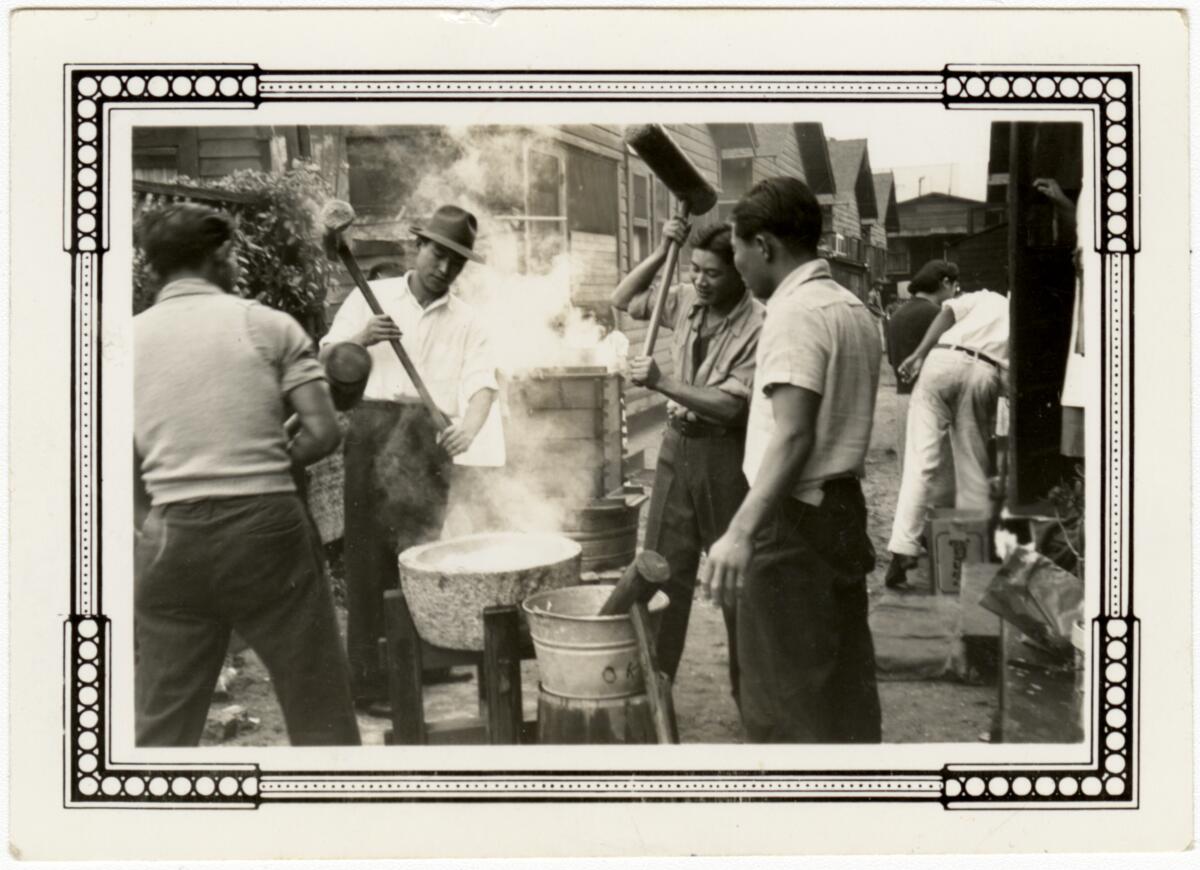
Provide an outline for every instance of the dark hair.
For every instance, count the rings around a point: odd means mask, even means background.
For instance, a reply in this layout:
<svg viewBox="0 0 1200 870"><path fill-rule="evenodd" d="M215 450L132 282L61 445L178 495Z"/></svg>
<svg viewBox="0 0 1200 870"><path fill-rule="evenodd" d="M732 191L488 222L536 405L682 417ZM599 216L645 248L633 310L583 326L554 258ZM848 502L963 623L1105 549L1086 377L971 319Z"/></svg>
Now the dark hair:
<svg viewBox="0 0 1200 870"><path fill-rule="evenodd" d="M733 230L742 240L748 240L761 233L766 232L773 234L789 249L815 253L820 240L822 229L822 212L816 197L803 181L790 176L776 176L760 181L744 194L732 211Z"/></svg>
<svg viewBox="0 0 1200 870"><path fill-rule="evenodd" d="M693 234L691 242L693 249L706 251L715 254L730 267L734 265L731 228L726 224L716 224L705 227L698 228Z"/></svg>
<svg viewBox="0 0 1200 870"><path fill-rule="evenodd" d="M233 238L235 226L232 218L224 212L205 206L185 202L171 204L146 214L139 223L137 239L148 263L160 277L164 278L181 269L199 267L223 244Z"/></svg>
<svg viewBox="0 0 1200 870"><path fill-rule="evenodd" d="M959 280L959 270L956 264L943 260L932 260L923 265L910 282L909 287L910 294L923 293L936 293L943 279L949 279L953 282Z"/></svg>

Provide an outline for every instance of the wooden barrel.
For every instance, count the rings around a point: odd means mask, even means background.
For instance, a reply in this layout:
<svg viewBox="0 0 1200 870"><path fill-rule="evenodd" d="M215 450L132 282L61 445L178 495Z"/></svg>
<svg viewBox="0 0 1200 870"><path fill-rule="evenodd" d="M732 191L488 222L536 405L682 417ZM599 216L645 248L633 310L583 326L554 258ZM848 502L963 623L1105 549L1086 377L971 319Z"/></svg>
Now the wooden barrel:
<svg viewBox="0 0 1200 870"><path fill-rule="evenodd" d="M581 570L592 572L624 567L632 562L636 554L641 500L627 500L623 498L604 498L568 512L562 530L563 535L581 544L582 552Z"/></svg>
<svg viewBox="0 0 1200 870"><path fill-rule="evenodd" d="M648 698L644 693L620 698L593 699L573 698L558 695L539 687L538 716L539 744L631 744L656 743L655 728Z"/></svg>
<svg viewBox="0 0 1200 870"><path fill-rule="evenodd" d="M602 497L623 484L622 377L592 366L576 368L538 369L513 375L503 380L507 469L531 491L555 502L579 504Z"/></svg>

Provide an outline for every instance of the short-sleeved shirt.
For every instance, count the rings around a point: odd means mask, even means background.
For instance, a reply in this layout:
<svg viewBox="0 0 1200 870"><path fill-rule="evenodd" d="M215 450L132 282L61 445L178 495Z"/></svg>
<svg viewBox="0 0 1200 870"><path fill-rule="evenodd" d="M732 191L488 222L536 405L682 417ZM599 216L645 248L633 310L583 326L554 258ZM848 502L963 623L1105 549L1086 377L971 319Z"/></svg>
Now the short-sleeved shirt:
<svg viewBox="0 0 1200 870"><path fill-rule="evenodd" d="M901 377L897 367L918 348L929 327L940 311L937 303L925 296L915 295L893 313L888 321L887 341L889 362L896 374L896 385L898 394L910 394L914 385Z"/></svg>
<svg viewBox="0 0 1200 870"><path fill-rule="evenodd" d="M693 285L686 283L672 286L664 303L661 325L673 332L672 352L677 378L687 385L713 387L748 401L753 386L757 346L765 315L765 307L748 293L724 316L716 316L707 305L701 302ZM648 320L651 315L654 293L644 293L629 304L628 314L636 320ZM696 338L702 333L708 337L702 360L696 365ZM684 408L673 401L668 401L668 409L671 414L681 413ZM694 412L701 419L707 419L701 414Z"/></svg>
<svg viewBox="0 0 1200 870"><path fill-rule="evenodd" d="M411 271L402 277L376 280L369 283L384 312L391 317L402 333L401 341L436 405L452 419L460 419L470 399L481 389L497 390L496 363L489 333L469 305L449 292L423 308L410 290ZM390 401L418 401L419 395L388 342L379 342L366 349L372 360L372 369L363 398ZM469 449L453 459L456 464L475 466L501 466L505 461L503 434L497 403L493 403L489 416ZM321 346L353 339L373 315L360 291L356 289L347 296L327 334L321 340Z"/></svg>
<svg viewBox="0 0 1200 870"><path fill-rule="evenodd" d="M820 504L822 482L847 475L862 477L869 446L882 353L875 319L859 298L833 280L827 262L819 258L796 269L781 283L767 303L767 316L759 339L755 387L751 403L743 470L753 485L776 426L770 396L775 386L786 384L810 390L822 396L814 429L814 443L791 495L810 504Z"/></svg>
<svg viewBox="0 0 1200 870"><path fill-rule="evenodd" d="M325 378L311 340L292 316L230 294L199 278L168 283L159 293L155 305L134 318L134 427L143 480L153 504L295 491L283 423L287 415L286 394L302 384Z"/></svg>
<svg viewBox="0 0 1200 870"><path fill-rule="evenodd" d="M938 344L956 345L980 352L1003 366L1008 366L1009 306L1007 297L989 290L984 289L973 292L964 293L943 303L943 308L951 310L955 317L955 324L940 337Z"/></svg>

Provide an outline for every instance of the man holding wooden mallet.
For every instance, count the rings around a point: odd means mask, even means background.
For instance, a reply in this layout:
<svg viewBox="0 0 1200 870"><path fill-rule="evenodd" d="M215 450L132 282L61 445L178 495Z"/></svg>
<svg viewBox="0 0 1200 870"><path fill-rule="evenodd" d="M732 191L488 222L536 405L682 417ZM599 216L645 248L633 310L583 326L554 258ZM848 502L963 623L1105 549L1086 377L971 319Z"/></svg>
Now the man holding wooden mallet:
<svg viewBox="0 0 1200 870"><path fill-rule="evenodd" d="M673 681L683 653L701 552L709 548L724 532L748 488L741 468L748 404L754 376L754 359L765 308L749 295L734 266L730 229L720 224L700 230L692 239L690 281L667 287L672 274L669 265L657 291L653 287L656 277L671 260L671 252L688 242L688 221L676 217L666 223L659 248L631 271L612 293L611 304L638 320L652 320L660 310L659 324L672 331L673 376L661 371L648 347L630 361L630 380L666 396L668 420L657 462L644 543L645 547L661 554L669 564L672 576L666 590L671 600L662 618L657 639L659 666ZM676 177L688 175L679 168L694 170L659 128L634 139L633 145L656 173L666 161ZM723 609L729 643L729 671L733 698L739 699L739 676L736 654L736 608L732 603ZM687 192L705 184L696 173L682 191L675 191L692 211L703 211L704 200Z"/></svg>
<svg viewBox="0 0 1200 870"><path fill-rule="evenodd" d="M345 452L345 552L348 616L348 649L355 700L359 707L382 715L387 692L378 654L378 639L384 635L383 592L399 585L397 554L408 547L436 539L441 533L451 486L451 465L498 466L504 464L503 432L493 405L499 387L488 331L469 306L451 293L451 288L468 261L484 262L475 249L478 222L472 213L453 205L442 205L423 225L410 227L418 245L413 267L402 277L374 281L368 284L383 312L375 315L360 289L350 292L321 344L323 355L337 342L352 341L368 349L373 365L362 401L352 414ZM389 344L400 340L440 414L433 413ZM448 414L449 426L434 420Z"/></svg>

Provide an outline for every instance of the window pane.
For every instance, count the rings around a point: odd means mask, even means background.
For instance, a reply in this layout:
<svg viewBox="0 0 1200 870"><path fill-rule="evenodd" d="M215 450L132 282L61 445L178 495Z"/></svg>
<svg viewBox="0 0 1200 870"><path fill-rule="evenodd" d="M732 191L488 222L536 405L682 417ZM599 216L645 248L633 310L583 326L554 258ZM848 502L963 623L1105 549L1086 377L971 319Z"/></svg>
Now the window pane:
<svg viewBox="0 0 1200 870"><path fill-rule="evenodd" d="M645 175L633 174L633 217L641 219L649 219L649 192L648 179Z"/></svg>
<svg viewBox="0 0 1200 870"><path fill-rule="evenodd" d="M752 185L752 160L748 158L726 158L721 160L721 186L722 198L736 199L749 190Z"/></svg>
<svg viewBox="0 0 1200 870"><path fill-rule="evenodd" d="M670 218L671 210L671 199L669 191L665 185L655 177L654 182L654 204L655 212L654 217L657 222L663 223Z"/></svg>
<svg viewBox="0 0 1200 870"><path fill-rule="evenodd" d="M555 155L531 149L529 153L529 214L537 216L563 216L561 194L562 172L561 160Z"/></svg>
<svg viewBox="0 0 1200 870"><path fill-rule="evenodd" d="M565 251L566 245L565 223L535 221L528 223L526 229L529 245L528 251L529 255L524 271L533 274L545 274L550 271L554 258Z"/></svg>
<svg viewBox="0 0 1200 870"><path fill-rule="evenodd" d="M599 234L616 235L618 231L618 165L616 161L573 147L569 147L567 160L568 196L568 211L571 230Z"/></svg>
<svg viewBox="0 0 1200 870"><path fill-rule="evenodd" d="M649 230L647 227L635 227L633 234L633 241L632 262L639 263L647 257L650 251Z"/></svg>

